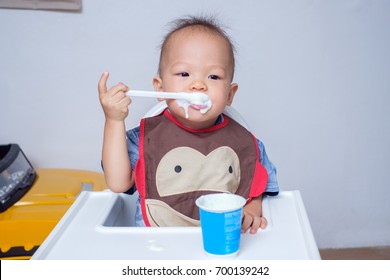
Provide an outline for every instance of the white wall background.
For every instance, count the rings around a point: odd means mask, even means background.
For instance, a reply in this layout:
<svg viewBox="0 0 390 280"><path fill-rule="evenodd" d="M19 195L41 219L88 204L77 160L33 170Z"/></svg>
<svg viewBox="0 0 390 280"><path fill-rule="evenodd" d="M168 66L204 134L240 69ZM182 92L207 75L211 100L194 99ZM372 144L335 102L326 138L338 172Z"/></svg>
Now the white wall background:
<svg viewBox="0 0 390 280"><path fill-rule="evenodd" d="M100 158L104 117L97 97L97 83L102 71L111 71L110 85L121 81L136 89L151 90L151 80L157 69L158 46L166 28L166 23L176 17L188 14L216 14L228 26L238 49L236 81L240 86L234 105L250 123L254 133L265 142L269 156L278 168L278 177L282 190L300 189L319 248L390 245L390 148L390 0L335 0L327 1L311 0L235 1L231 0L167 1L84 0L82 13L69 13L22 10L0 10L0 143L18 142L36 167L77 168L100 171ZM135 99L127 123L128 128L135 126L141 117L156 101Z"/></svg>

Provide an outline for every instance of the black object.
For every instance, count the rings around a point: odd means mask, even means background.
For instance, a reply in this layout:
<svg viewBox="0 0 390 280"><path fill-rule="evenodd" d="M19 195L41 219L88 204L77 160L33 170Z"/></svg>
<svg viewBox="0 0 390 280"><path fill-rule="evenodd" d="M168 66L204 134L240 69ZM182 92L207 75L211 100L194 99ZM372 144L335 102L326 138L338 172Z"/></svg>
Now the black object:
<svg viewBox="0 0 390 280"><path fill-rule="evenodd" d="M0 213L5 211L15 203L32 187L37 175L33 167L21 149L18 144L10 144L6 145L0 145Z"/></svg>

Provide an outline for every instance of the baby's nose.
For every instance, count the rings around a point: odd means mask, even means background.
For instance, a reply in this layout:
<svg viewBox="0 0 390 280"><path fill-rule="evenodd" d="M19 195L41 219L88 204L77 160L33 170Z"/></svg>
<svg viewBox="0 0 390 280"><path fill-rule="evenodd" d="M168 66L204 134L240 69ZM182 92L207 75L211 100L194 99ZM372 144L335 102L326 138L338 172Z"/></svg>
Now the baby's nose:
<svg viewBox="0 0 390 280"><path fill-rule="evenodd" d="M200 80L197 80L193 82L191 86L191 90L196 91L203 91L207 90L207 86L204 82Z"/></svg>

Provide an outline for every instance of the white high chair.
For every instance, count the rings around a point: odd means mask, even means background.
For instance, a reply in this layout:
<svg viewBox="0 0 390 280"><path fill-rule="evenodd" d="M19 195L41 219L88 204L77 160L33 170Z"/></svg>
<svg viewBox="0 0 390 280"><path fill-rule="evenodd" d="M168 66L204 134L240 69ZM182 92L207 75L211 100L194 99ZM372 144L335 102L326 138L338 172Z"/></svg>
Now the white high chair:
<svg viewBox="0 0 390 280"><path fill-rule="evenodd" d="M151 259L155 260L200 259L213 259L213 257L206 255L203 250L201 231L200 227L134 227L135 208L138 195L131 195L114 193L110 191L96 192L83 191L54 229L34 254L31 259L91 259L142 260ZM268 225L265 230L261 230L256 234L242 234L241 239L240 253L234 258L243 260L254 259L280 260L299 259L321 259L299 191L281 191L277 197L264 197L263 202L263 215L268 219ZM245 127L249 127L240 114L232 107L227 107L225 113ZM166 108L166 102L160 102L150 109L143 117L150 117L158 114Z"/></svg>

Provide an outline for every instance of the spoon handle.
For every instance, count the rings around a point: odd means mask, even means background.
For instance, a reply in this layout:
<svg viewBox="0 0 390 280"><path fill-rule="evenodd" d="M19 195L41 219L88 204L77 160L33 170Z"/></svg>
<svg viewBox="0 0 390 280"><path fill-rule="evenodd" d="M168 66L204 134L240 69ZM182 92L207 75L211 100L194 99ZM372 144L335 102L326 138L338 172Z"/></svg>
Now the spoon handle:
<svg viewBox="0 0 390 280"><path fill-rule="evenodd" d="M132 97L139 97L158 98L177 99L184 99L190 101L192 100L188 93L180 92L165 92L149 91L131 90L126 93L127 96Z"/></svg>

